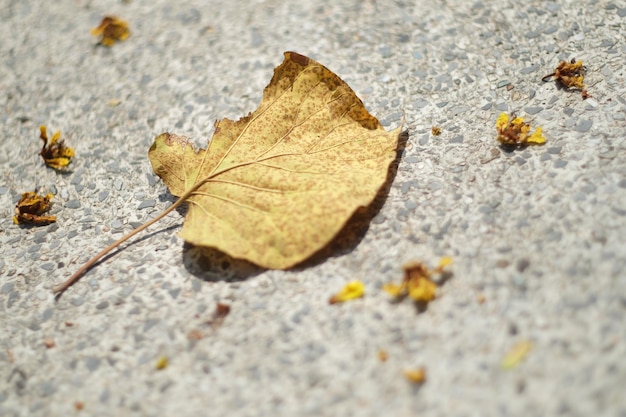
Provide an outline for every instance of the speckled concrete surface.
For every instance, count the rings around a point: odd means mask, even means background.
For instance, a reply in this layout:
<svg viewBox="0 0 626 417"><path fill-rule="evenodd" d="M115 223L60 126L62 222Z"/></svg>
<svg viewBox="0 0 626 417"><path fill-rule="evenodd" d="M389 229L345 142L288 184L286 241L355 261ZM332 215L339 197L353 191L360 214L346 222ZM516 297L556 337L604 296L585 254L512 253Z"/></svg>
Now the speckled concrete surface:
<svg viewBox="0 0 626 417"><path fill-rule="evenodd" d="M511 415L626 416L626 99L626 4L619 1L346 1L342 2L220 1L1 1L0 6L0 178L0 416L102 415L365 416L506 416ZM396 127L404 117L411 136L386 200L360 242L295 271L263 271L229 258L207 260L176 237L184 213L176 212L87 274L56 303L50 291L105 245L166 208L173 199L152 172L146 154L156 134L169 130L205 142L216 118L237 118L254 109L285 49L312 56L345 79L386 127ZM433 265L443 254L454 257L453 275L424 313L418 314L410 302L391 304L379 286L401 278L401 264L416 258ZM543 127L548 144L506 154L496 144L494 122L500 111L514 112ZM22 191L51 190L58 223L46 227L22 228L12 224L13 208ZM71 172L62 175L44 167L39 156L38 125L60 130L76 153ZM584 59L590 100L540 81L562 60ZM89 32L105 14L116 14L130 22L132 37L110 49L96 46ZM364 281L368 291L362 300L330 306L327 298L352 278ZM534 344L527 358L511 371L499 368L501 358L514 344L527 339ZM418 389L402 377L403 370L425 365L428 381ZM208 325L217 301L230 304L231 312L220 326ZM162 355L170 360L165 370L155 369ZM433 124L444 130L438 138L429 134ZM379 349L389 352L386 363L378 360Z"/></svg>

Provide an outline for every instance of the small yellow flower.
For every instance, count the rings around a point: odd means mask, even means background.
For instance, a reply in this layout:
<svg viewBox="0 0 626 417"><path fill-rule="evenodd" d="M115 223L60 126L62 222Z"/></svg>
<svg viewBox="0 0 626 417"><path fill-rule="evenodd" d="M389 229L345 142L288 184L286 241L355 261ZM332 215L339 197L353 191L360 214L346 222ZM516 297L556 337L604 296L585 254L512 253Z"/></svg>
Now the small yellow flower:
<svg viewBox="0 0 626 417"><path fill-rule="evenodd" d="M529 124L525 122L523 118L519 117L515 117L513 120L509 121L509 116L505 113L501 113L498 117L495 125L498 132L497 140L504 145L513 146L538 145L544 144L546 140L542 133L541 127L537 127L535 131L531 134L531 128Z"/></svg>
<svg viewBox="0 0 626 417"><path fill-rule="evenodd" d="M56 222L56 216L46 216L42 214L50 209L50 201L53 196L52 192L42 197L36 193L38 192L28 192L23 193L15 208L15 214L13 217L14 224L19 224L28 223L36 225L46 225L50 223Z"/></svg>
<svg viewBox="0 0 626 417"><path fill-rule="evenodd" d="M585 68L582 61L577 61L573 58L570 62L564 61L560 62L552 74L547 75L541 80L546 81L553 77L564 86L568 88L575 87L573 88L584 89L584 76Z"/></svg>
<svg viewBox="0 0 626 417"><path fill-rule="evenodd" d="M73 148L65 146L64 140L60 140L61 133L58 129L51 138L48 140L47 130L45 125L40 125L40 138L44 143L40 152L40 154L44 160L45 164L50 167L59 170L66 168L69 164L74 154Z"/></svg>
<svg viewBox="0 0 626 417"><path fill-rule="evenodd" d="M341 291L334 295L330 298L329 303L332 304L346 301L361 297L364 295L365 288L363 283L359 281L352 281L345 285Z"/></svg>
<svg viewBox="0 0 626 417"><path fill-rule="evenodd" d="M404 277L401 284L387 283L383 285L382 289L393 297L402 298L408 295L412 299L417 302L421 302L426 303L436 298L437 286L431 279L433 274L442 274L445 267L452 263L452 257L443 257L436 268L429 270L422 262L411 262L403 266L404 272Z"/></svg>
<svg viewBox="0 0 626 417"><path fill-rule="evenodd" d="M100 43L105 46L109 47L115 44L116 41L121 41L125 40L130 36L130 32L128 28L128 23L113 16L105 16L102 20L99 26L91 30L91 34L95 36L102 36Z"/></svg>
<svg viewBox="0 0 626 417"><path fill-rule="evenodd" d="M419 279L414 279L409 281L408 288L408 293L409 297L416 301L421 302L427 302L431 301L435 298L436 294L437 286L427 277L422 277Z"/></svg>

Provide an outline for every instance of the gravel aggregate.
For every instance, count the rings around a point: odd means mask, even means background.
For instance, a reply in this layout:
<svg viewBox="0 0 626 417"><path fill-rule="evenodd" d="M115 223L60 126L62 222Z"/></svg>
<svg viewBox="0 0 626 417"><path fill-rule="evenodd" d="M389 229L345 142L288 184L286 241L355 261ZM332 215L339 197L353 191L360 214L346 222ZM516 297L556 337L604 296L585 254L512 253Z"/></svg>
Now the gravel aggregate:
<svg viewBox="0 0 626 417"><path fill-rule="evenodd" d="M253 416L523 416L626 416L626 191L626 45L626 7L619 1L569 2L543 1L370 1L260 2L181 0L177 2L0 0L0 126L4 135L0 143L0 372L0 416L101 415L181 416L212 415ZM222 254L190 247L177 236L186 210L176 210L98 265L57 300L50 291L102 248L160 213L175 200L151 168L146 154L156 135L168 131L184 135L204 147L218 118L237 119L255 109L285 50L294 50L318 60L345 80L387 129L404 124L411 135L379 210L364 227L351 223L333 243L331 252L289 271L264 270ZM451 274L424 312L408 301L393 303L380 288L386 282L401 282L403 263L417 259L434 268L441 256L452 256ZM499 147L494 122L501 112L522 116L534 127L541 126L548 143L512 151ZM23 191L51 192L56 223L42 227L13 225L14 208ZM61 134L77 153L66 173L44 167L40 153L39 125ZM589 99L541 78L572 58L584 60ZM108 13L128 21L132 36L110 48L99 46L89 32ZM366 284L365 297L344 304L328 305L328 298L355 278ZM523 340L533 343L527 357L512 369L504 370L499 362L511 348ZM402 371L425 366L428 379L419 387L407 381ZM218 302L232 307L222 322L212 316ZM167 367L157 370L159 358L168 358ZM433 125L442 128L441 136L431 135Z"/></svg>

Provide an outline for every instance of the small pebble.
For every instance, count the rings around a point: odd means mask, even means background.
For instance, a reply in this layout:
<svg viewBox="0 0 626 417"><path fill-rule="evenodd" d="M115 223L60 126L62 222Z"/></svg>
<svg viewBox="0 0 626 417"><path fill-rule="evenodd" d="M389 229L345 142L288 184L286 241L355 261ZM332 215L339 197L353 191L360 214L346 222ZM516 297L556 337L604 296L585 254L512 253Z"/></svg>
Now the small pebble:
<svg viewBox="0 0 626 417"><path fill-rule="evenodd" d="M85 364L87 368L90 372L92 372L98 369L101 361L100 358L94 356L90 356L85 359Z"/></svg>
<svg viewBox="0 0 626 417"><path fill-rule="evenodd" d="M38 389L39 396L44 397L48 397L56 393L57 389L57 383L54 383L50 381L45 381L41 383L40 382Z"/></svg>
<svg viewBox="0 0 626 417"><path fill-rule="evenodd" d="M2 294L6 294L10 293L13 289L15 284L14 282L8 282L4 284L3 284L0 291Z"/></svg>
<svg viewBox="0 0 626 417"><path fill-rule="evenodd" d="M80 201L76 200L69 200L71 201L67 201L64 206L66 208L72 209L76 209L81 207L81 205Z"/></svg>
<svg viewBox="0 0 626 417"><path fill-rule="evenodd" d="M156 200L152 199L148 199L150 200L145 200L139 204L138 208L136 209L142 209L155 207L156 204Z"/></svg>
<svg viewBox="0 0 626 417"><path fill-rule="evenodd" d="M589 131L592 126L593 122L592 120L586 119L582 119L575 125L573 129L579 132L580 132L584 133Z"/></svg>
<svg viewBox="0 0 626 417"><path fill-rule="evenodd" d="M103 202L108 196L109 195L109 191L108 190L104 190L98 193L98 200L99 202Z"/></svg>
<svg viewBox="0 0 626 417"><path fill-rule="evenodd" d="M561 152L562 148L561 146L557 146L555 147L551 147L547 149L547 153L555 155L558 154Z"/></svg>
<svg viewBox="0 0 626 417"><path fill-rule="evenodd" d="M464 137L463 135L458 135L456 136L450 140L450 143L463 143Z"/></svg>
<svg viewBox="0 0 626 417"><path fill-rule="evenodd" d="M54 270L55 264L52 262L47 262L40 265L41 268L47 271L51 271Z"/></svg>
<svg viewBox="0 0 626 417"><path fill-rule="evenodd" d="M506 103L500 103L496 105L496 109L500 111L504 112L508 111L508 104Z"/></svg>
<svg viewBox="0 0 626 417"><path fill-rule="evenodd" d="M84 298L79 296L80 297L76 297L70 300L71 304L72 304L75 306L79 306L83 304L84 302Z"/></svg>
<svg viewBox="0 0 626 417"><path fill-rule="evenodd" d="M543 107L527 107L523 109L525 112L531 115L534 115L538 113L543 110Z"/></svg>
<svg viewBox="0 0 626 417"><path fill-rule="evenodd" d="M528 74L536 72L539 68L539 66L537 65L532 65L528 67L526 67L520 70L520 73L524 74Z"/></svg>

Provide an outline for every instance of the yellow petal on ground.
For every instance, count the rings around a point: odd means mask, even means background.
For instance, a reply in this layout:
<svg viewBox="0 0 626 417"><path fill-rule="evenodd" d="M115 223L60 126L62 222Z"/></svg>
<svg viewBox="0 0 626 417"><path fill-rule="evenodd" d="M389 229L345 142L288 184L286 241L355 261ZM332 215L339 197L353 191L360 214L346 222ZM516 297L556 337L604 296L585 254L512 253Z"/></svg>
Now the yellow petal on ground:
<svg viewBox="0 0 626 417"><path fill-rule="evenodd" d="M341 291L330 298L329 303L331 304L348 301L357 298L362 297L364 294L365 287L363 283L359 281L352 281L345 285Z"/></svg>
<svg viewBox="0 0 626 417"><path fill-rule="evenodd" d="M509 121L509 116L505 113L501 113L498 117L496 121L496 128L500 131L504 129L508 125Z"/></svg>
<svg viewBox="0 0 626 417"><path fill-rule="evenodd" d="M527 143L532 144L542 144L546 142L545 138L542 134L542 129L541 127L537 127L534 133L528 137L527 142Z"/></svg>
<svg viewBox="0 0 626 417"><path fill-rule="evenodd" d="M403 373L406 379L411 383L420 385L426 382L426 370L423 366L419 368L410 370L404 370Z"/></svg>
<svg viewBox="0 0 626 417"><path fill-rule="evenodd" d="M502 360L501 367L505 369L511 369L517 366L527 355L530 351L532 347L532 343L529 341L522 341L514 345L511 349L505 356Z"/></svg>
<svg viewBox="0 0 626 417"><path fill-rule="evenodd" d="M168 361L167 357L163 356L162 356L158 358L156 363L155 366L156 369L159 370L165 369L168 365Z"/></svg>
<svg viewBox="0 0 626 417"><path fill-rule="evenodd" d="M442 269L449 265L453 263L452 257L446 256L448 257L442 257L437 267L438 269Z"/></svg>
<svg viewBox="0 0 626 417"><path fill-rule="evenodd" d="M385 283L382 288L385 292L394 297L398 297L402 295L404 295L405 289L405 285L399 285L391 283Z"/></svg>
<svg viewBox="0 0 626 417"><path fill-rule="evenodd" d="M433 300L436 296L436 292L437 288L436 284L431 281L427 278L422 278L418 279L409 281L408 286L408 293L409 297L415 301L422 302L428 302Z"/></svg>

